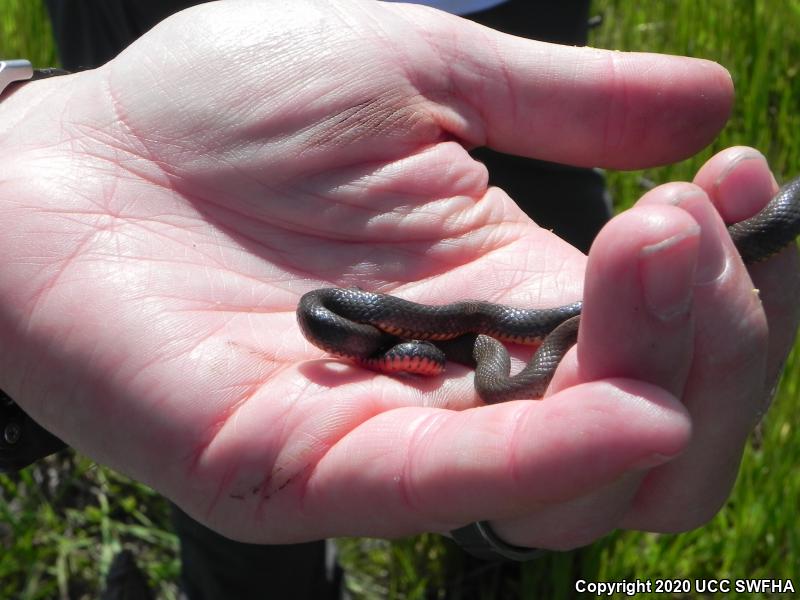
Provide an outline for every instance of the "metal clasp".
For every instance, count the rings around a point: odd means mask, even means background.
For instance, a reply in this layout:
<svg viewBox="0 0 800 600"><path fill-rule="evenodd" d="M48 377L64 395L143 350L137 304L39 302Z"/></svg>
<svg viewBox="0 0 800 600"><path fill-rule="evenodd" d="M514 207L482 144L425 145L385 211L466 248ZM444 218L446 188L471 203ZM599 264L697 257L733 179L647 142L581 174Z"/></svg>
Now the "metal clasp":
<svg viewBox="0 0 800 600"><path fill-rule="evenodd" d="M0 96L7 86L14 82L27 80L33 78L33 69L31 63L27 60L19 59L9 60L0 61Z"/></svg>

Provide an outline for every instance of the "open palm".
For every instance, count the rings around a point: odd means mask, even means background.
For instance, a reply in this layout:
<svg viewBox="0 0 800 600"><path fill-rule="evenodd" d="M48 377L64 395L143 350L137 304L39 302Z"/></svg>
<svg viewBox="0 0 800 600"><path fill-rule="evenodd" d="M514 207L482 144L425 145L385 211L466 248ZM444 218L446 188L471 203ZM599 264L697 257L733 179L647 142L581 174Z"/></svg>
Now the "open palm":
<svg viewBox="0 0 800 600"><path fill-rule="evenodd" d="M200 520L237 539L266 542L298 541L340 534L395 535L426 530L444 531L478 518L506 519L500 528L515 543L567 546L588 541L616 525L670 529L697 522L654 521L644 473L688 447L692 411L687 394L708 377L695 351L736 318L762 350L767 343L764 311L752 302L749 279L739 264L725 290L731 314L698 331L695 312L718 313L719 293L699 302L690 294L709 226L698 213L725 202L703 180L743 161L724 155L692 184L657 190L639 209L615 222L589 259L530 221L500 189L487 188L487 172L464 148L479 146L580 165L638 167L681 158L707 143L728 116L731 83L720 67L703 61L558 47L508 37L435 11L416 7L346 2L295 2L290 10L259 2L215 3L186 11L164 22L103 69L22 87L2 107L34 106L21 130L9 116L2 143L17 148L0 169L2 188L13 192L3 206L2 334L4 347L16 350L3 361L2 386L41 422L75 447L158 488ZM583 298L585 275L588 326L554 384L560 401L480 406L468 371L454 365L443 379L391 378L331 359L302 339L293 314L300 294L319 286L356 286L429 303L478 298L521 306L551 306ZM658 318L642 317L638 339L616 364L602 348L610 331L639 323L625 310L649 294L624 283L644 247L674 275L675 300L654 301ZM766 166L759 163L742 176L761 203L774 190ZM759 391L766 384L765 365L757 364L747 374ZM651 475L650 488L663 491L677 475ZM658 335L660 347L643 360L641 348ZM788 342L780 341L771 352L777 365ZM675 193L700 207L675 208ZM598 315L612 303L619 318Z"/></svg>

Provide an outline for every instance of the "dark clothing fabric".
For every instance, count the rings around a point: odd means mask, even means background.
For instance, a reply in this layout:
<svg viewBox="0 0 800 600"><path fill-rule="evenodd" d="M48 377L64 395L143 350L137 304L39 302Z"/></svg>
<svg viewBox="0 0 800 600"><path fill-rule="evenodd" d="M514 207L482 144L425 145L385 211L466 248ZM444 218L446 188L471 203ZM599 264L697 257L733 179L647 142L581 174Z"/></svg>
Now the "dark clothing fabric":
<svg viewBox="0 0 800 600"><path fill-rule="evenodd" d="M288 546L260 546L231 541L197 523L176 508L173 521L181 540L184 592L190 600L269 598L315 599L334 598L339 593L341 572L332 566L324 541ZM541 226L553 229L568 241L585 251L610 213L602 175L597 171L561 166L502 154L479 148L472 155L488 166L491 184L504 188ZM91 68L104 64L166 16L198 2L187 0L47 0L62 64L68 70ZM569 44L586 44L589 0L555 1L512 0L505 4L468 16L484 25L519 36ZM518 572L518 565L506 565L507 572ZM459 598L468 597L461 591Z"/></svg>
<svg viewBox="0 0 800 600"><path fill-rule="evenodd" d="M567 166L498 153L487 148L479 148L470 154L488 167L490 184L501 188L540 226L551 230L584 253L588 252L590 246L600 229L611 217L611 201L606 189L604 176L601 171Z"/></svg>
<svg viewBox="0 0 800 600"><path fill-rule="evenodd" d="M188 0L45 0L50 15L55 39L62 65L66 70L73 71L95 68L109 61L132 42L169 15L201 2Z"/></svg>
<svg viewBox="0 0 800 600"><path fill-rule="evenodd" d="M182 591L191 600L220 600L234 598L238 600L293 599L335 600L340 597L341 571L324 541L287 545L257 545L232 541L207 528L191 518L175 506L173 512L173 524L181 542L181 557L183 566Z"/></svg>
<svg viewBox="0 0 800 600"><path fill-rule="evenodd" d="M465 16L468 18L496 30L520 37L568 45L586 45L588 37L588 31L590 0L512 0L497 6Z"/></svg>

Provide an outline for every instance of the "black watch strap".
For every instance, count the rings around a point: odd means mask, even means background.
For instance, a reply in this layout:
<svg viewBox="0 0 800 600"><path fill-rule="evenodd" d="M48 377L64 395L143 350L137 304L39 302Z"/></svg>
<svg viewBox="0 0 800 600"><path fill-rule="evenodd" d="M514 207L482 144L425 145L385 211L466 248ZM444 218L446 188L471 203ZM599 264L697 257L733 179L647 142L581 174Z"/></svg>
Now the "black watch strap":
<svg viewBox="0 0 800 600"><path fill-rule="evenodd" d="M453 540L464 550L479 559L495 561L516 561L521 562L535 559L545 554L546 550L516 546L504 542L494 531L488 521L477 521L460 528L450 531Z"/></svg>
<svg viewBox="0 0 800 600"><path fill-rule="evenodd" d="M0 390L0 472L11 472L20 470L37 461L66 447L65 443L38 424L26 413L7 395Z"/></svg>
<svg viewBox="0 0 800 600"><path fill-rule="evenodd" d="M50 67L49 68L35 69L33 71L33 77L28 81L32 81L56 76L67 75L71 72L60 68Z"/></svg>

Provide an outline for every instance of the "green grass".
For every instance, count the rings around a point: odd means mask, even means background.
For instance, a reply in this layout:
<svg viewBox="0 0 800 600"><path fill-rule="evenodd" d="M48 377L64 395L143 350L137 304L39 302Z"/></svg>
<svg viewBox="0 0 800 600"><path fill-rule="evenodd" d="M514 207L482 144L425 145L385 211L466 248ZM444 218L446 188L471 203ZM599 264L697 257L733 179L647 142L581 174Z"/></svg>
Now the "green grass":
<svg viewBox="0 0 800 600"><path fill-rule="evenodd" d="M177 537L169 531L169 508L165 500L147 487L94 464L87 459L67 454L46 460L15 475L0 476L0 599L19 598L97 598L104 578L113 557L123 547L131 549L162 598L177 598L177 579L179 570Z"/></svg>
<svg viewBox="0 0 800 600"><path fill-rule="evenodd" d="M724 509L705 527L679 536L619 532L586 549L550 556L522 567L517 578L488 565L479 578L463 573L463 556L439 536L424 535L392 543L374 540L343 540L340 545L353 597L413 599L444 597L444 588L449 589L449 598L573 598L575 580L737 579L744 578L788 579L800 573L800 530L796 514L800 501L800 410L800 351L797 346L787 366L775 405L749 444L736 487ZM800 172L800 0L682 0L644 2L596 0L592 11L604 15L604 22L592 35L593 46L697 56L718 61L732 72L737 90L735 114L717 142L694 158L668 167L628 173L609 173L609 184L620 207L629 206L650 184L691 178L699 166L716 151L735 144L753 145L764 152L781 180ZM0 477L0 598L94 598L111 557L121 546L132 547L163 598L175 598L177 573L176 540L168 531L168 510L164 501L147 488L87 461L61 457L12 477ZM55 63L49 29L39 0L0 0L0 57L28 57L39 67ZM672 593L657 598L689 598L695 594ZM779 594L745 595L749 598L778 598Z"/></svg>
<svg viewBox="0 0 800 600"><path fill-rule="evenodd" d="M42 0L0 0L0 58L6 59L15 58L25 58L31 61L35 67L48 67L57 65L56 49L52 37L52 32Z"/></svg>

